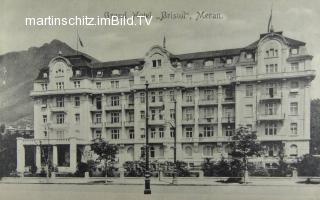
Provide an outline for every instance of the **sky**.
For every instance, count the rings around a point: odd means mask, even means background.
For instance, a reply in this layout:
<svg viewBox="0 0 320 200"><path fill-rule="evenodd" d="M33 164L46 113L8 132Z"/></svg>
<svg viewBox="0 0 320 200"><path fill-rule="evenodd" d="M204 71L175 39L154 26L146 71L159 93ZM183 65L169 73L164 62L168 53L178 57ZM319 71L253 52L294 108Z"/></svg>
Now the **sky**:
<svg viewBox="0 0 320 200"><path fill-rule="evenodd" d="M58 39L75 48L77 43L76 35L77 29L84 45L80 50L102 61L136 58L142 58L151 46L157 44L162 45L164 34L166 38L166 46L169 51L175 54L243 47L257 40L260 34L266 32L270 11L272 6L272 21L275 31L283 31L284 36L306 42L309 54L314 56L312 65L317 71L317 77L312 83L312 98L320 98L320 90L316 88L320 85L320 70L318 66L320 62L320 0L283 0L273 1L247 0L164 0L160 1L150 0L132 0L128 1L120 0L66 0L62 1L54 0L0 0L0 55L13 51L25 50L33 46L40 46L53 40ZM81 26L77 27L73 26L25 26L25 17L46 17L50 16L59 17L90 16L89 17L103 16L105 12L118 13L132 13L133 11L152 12L153 18L150 26ZM155 18L161 16L164 11L177 13L186 12L195 17L197 12L220 13L224 19L188 20L166 20L160 21Z"/></svg>

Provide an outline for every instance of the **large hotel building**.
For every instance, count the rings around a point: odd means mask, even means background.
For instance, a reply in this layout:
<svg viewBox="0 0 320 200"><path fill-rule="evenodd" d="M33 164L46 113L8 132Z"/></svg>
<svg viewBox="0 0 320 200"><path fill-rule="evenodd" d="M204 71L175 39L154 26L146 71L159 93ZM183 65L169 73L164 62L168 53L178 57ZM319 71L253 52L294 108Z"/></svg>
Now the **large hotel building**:
<svg viewBox="0 0 320 200"><path fill-rule="evenodd" d="M119 164L127 161L140 159L145 142L145 117L149 116L150 160L173 160L174 138L175 125L177 132L177 160L182 160L191 165L199 165L206 157L216 161L222 157L227 158L232 135L238 127L245 126L255 132L264 148L264 154L261 158L266 164L276 161L280 150L284 150L285 159L289 159L309 153L310 129L310 84L316 75L311 66L312 56L307 53L306 43L285 37L281 32L271 32L260 35L259 39L246 47L240 48L182 54L172 54L163 46L153 46L142 58L104 62L98 62L86 55L57 55L46 67L42 68L34 83L34 87L31 95L34 100L34 139L17 138L17 172L23 172L34 163L40 169L45 163L44 155L49 154L50 161L62 172L76 172L77 163L91 158L90 144L93 139L101 137L109 142L119 145ZM148 101L146 97L146 82L149 82ZM146 113L146 100L149 104L149 113Z"/></svg>

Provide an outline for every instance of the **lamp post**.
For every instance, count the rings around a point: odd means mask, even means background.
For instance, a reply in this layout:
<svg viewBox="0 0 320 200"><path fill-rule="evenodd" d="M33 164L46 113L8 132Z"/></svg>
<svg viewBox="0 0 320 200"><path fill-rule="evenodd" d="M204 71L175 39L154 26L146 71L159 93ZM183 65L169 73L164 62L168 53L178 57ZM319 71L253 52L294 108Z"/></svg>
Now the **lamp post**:
<svg viewBox="0 0 320 200"><path fill-rule="evenodd" d="M145 83L146 89L145 88L146 96L145 94L146 100L146 107L145 124L146 124L145 131L146 144L145 149L146 160L145 167L146 165L145 172L145 183L144 194L151 194L150 184L150 180L149 163L149 137L148 133L149 123L148 103L148 89L149 83L147 82Z"/></svg>

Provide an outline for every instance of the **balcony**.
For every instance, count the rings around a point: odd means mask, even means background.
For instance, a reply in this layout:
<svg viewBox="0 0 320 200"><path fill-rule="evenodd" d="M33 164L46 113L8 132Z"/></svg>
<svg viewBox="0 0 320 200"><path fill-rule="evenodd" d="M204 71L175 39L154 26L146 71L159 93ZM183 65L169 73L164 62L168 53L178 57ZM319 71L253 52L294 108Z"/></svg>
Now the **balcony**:
<svg viewBox="0 0 320 200"><path fill-rule="evenodd" d="M193 101L189 102L186 101L182 101L181 106L184 107L194 107L194 102Z"/></svg>
<svg viewBox="0 0 320 200"><path fill-rule="evenodd" d="M262 94L260 97L260 101L276 100L281 100L282 97L281 94L272 94L274 95L266 94Z"/></svg>
<svg viewBox="0 0 320 200"><path fill-rule="evenodd" d="M279 121L284 120L285 116L285 114L279 113L278 114L266 115L268 114L259 115L257 116L257 120L260 121Z"/></svg>
<svg viewBox="0 0 320 200"><path fill-rule="evenodd" d="M194 119L183 119L182 122L183 125L193 125L195 123Z"/></svg>
<svg viewBox="0 0 320 200"><path fill-rule="evenodd" d="M164 106L164 103L162 102L157 101L153 102L149 101L149 107L160 107Z"/></svg>
<svg viewBox="0 0 320 200"><path fill-rule="evenodd" d="M114 127L121 127L122 125L121 121L117 122L105 122L105 127L109 128Z"/></svg>
<svg viewBox="0 0 320 200"><path fill-rule="evenodd" d="M53 106L55 107L50 107L50 111L53 112L65 112L66 110L66 108L65 107L61 107Z"/></svg>
<svg viewBox="0 0 320 200"><path fill-rule="evenodd" d="M48 122L48 128L51 129L65 129L69 128L69 124L68 123L56 124L58 123L53 123L49 124Z"/></svg>
<svg viewBox="0 0 320 200"><path fill-rule="evenodd" d="M101 106L97 107L96 105L91 105L90 108L91 113L92 112L96 112L101 111Z"/></svg>
<svg viewBox="0 0 320 200"><path fill-rule="evenodd" d="M218 104L216 99L201 99L203 100L199 100L199 106L202 105L200 106L213 105L217 105Z"/></svg>
<svg viewBox="0 0 320 200"><path fill-rule="evenodd" d="M126 127L133 127L134 125L134 121L125 121L124 124Z"/></svg>
<svg viewBox="0 0 320 200"><path fill-rule="evenodd" d="M202 117L204 118L199 118L199 124L214 124L218 122L217 118L211 117Z"/></svg>
<svg viewBox="0 0 320 200"><path fill-rule="evenodd" d="M226 117L222 117L221 120L222 123L235 123L235 117L233 116L228 116Z"/></svg>
<svg viewBox="0 0 320 200"><path fill-rule="evenodd" d="M106 111L113 110L121 110L122 109L120 103L119 105L115 105L107 104L106 106L105 104L105 109Z"/></svg>
<svg viewBox="0 0 320 200"><path fill-rule="evenodd" d="M155 119L154 120L150 119L149 121L149 125L164 125L165 124L165 120Z"/></svg>
<svg viewBox="0 0 320 200"><path fill-rule="evenodd" d="M235 97L234 96L230 97L232 96L228 97L224 97L222 101L222 104L234 104L235 102Z"/></svg>
<svg viewBox="0 0 320 200"><path fill-rule="evenodd" d="M103 123L101 122L92 122L90 125L91 128L102 128Z"/></svg>
<svg viewBox="0 0 320 200"><path fill-rule="evenodd" d="M125 104L125 108L126 110L130 110L134 109L134 104L132 103L127 103L129 104Z"/></svg>

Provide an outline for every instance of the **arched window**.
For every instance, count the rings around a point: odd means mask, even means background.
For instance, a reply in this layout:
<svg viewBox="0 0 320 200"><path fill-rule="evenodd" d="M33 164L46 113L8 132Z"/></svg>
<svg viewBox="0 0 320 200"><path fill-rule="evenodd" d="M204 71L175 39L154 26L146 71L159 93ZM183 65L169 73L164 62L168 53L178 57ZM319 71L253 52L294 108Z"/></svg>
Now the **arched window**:
<svg viewBox="0 0 320 200"><path fill-rule="evenodd" d="M203 155L206 156L213 156L213 147L211 146L204 146L203 151Z"/></svg>
<svg viewBox="0 0 320 200"><path fill-rule="evenodd" d="M297 145L294 145L294 144L290 146L290 156L297 156L298 154L298 149Z"/></svg>
<svg viewBox="0 0 320 200"><path fill-rule="evenodd" d="M187 157L191 157L192 155L192 148L188 146L186 147L185 148L185 154Z"/></svg>
<svg viewBox="0 0 320 200"><path fill-rule="evenodd" d="M153 158L155 157L155 151L154 147L150 147L150 157Z"/></svg>
<svg viewBox="0 0 320 200"><path fill-rule="evenodd" d="M133 161L134 159L134 151L133 147L129 147L127 150L127 161Z"/></svg>

